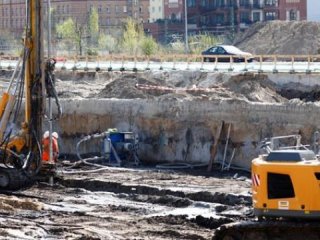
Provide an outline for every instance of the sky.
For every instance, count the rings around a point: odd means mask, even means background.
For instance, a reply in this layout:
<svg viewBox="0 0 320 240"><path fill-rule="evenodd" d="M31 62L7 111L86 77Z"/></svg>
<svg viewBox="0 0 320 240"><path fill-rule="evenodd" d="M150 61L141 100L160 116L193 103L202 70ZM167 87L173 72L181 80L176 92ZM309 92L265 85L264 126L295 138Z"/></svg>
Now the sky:
<svg viewBox="0 0 320 240"><path fill-rule="evenodd" d="M307 8L308 20L313 21L319 21L320 23L320 0L307 0Z"/></svg>

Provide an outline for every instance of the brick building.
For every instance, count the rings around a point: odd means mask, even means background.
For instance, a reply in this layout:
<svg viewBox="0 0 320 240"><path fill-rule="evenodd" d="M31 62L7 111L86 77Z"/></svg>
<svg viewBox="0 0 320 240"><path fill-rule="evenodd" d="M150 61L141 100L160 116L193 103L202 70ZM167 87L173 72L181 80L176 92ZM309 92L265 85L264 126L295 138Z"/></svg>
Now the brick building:
<svg viewBox="0 0 320 240"><path fill-rule="evenodd" d="M161 19L164 19L164 1L154 0L150 0L149 12L150 14L149 22L152 23L157 21Z"/></svg>
<svg viewBox="0 0 320 240"><path fill-rule="evenodd" d="M51 3L53 11L53 23L60 23L71 17L77 22L82 23L86 23L90 13L90 9L93 7L98 10L101 30L106 32L110 32L118 30L124 20L130 16L140 22L148 22L149 18L149 0L97 0L93 1L87 0L51 0ZM25 0L0 0L0 30L3 29L9 30L17 35L21 34L24 28L25 22Z"/></svg>
<svg viewBox="0 0 320 240"><path fill-rule="evenodd" d="M184 17L184 0L163 0L164 2L164 18L167 19L174 21L182 21Z"/></svg>
<svg viewBox="0 0 320 240"><path fill-rule="evenodd" d="M87 22L91 7L97 8L99 14L101 31L113 34L119 32L123 22L126 18L131 17L142 23L145 23L145 30L158 39L167 39L171 33L183 34L184 14L184 3L187 2L188 10L188 24L190 32L194 32L205 31L219 34L232 30L236 31L245 29L253 23L258 21L281 20L305 20L307 16L307 7L306 0L92 0L51 0L53 10L53 24L62 22L71 17L78 23L83 23ZM17 36L21 36L25 25L25 0L0 0L0 30L9 30Z"/></svg>
<svg viewBox="0 0 320 240"><path fill-rule="evenodd" d="M196 25L198 31L207 31L215 33L222 33L229 30L240 30L245 29L255 22L259 21L282 20L306 20L307 13L306 6L307 5L306 0L188 0L188 23Z"/></svg>

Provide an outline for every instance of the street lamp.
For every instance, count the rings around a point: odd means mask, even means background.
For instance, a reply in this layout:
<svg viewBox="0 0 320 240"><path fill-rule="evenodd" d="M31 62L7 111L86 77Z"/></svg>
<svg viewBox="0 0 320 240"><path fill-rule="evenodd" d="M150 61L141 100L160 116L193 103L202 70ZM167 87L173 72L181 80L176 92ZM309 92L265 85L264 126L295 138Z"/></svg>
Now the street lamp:
<svg viewBox="0 0 320 240"><path fill-rule="evenodd" d="M184 0L184 14L185 30L185 52L187 53L189 52L188 39L188 25L187 16L188 18L187 11L187 0Z"/></svg>

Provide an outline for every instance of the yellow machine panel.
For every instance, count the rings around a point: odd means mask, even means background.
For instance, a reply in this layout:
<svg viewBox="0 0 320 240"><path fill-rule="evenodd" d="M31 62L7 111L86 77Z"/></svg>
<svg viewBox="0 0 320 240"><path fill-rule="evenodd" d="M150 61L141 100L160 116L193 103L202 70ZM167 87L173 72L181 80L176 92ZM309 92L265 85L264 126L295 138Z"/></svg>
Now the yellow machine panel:
<svg viewBox="0 0 320 240"><path fill-rule="evenodd" d="M320 218L320 162L312 151L308 150L280 150L271 152L267 155L261 155L252 161L252 179L253 203L255 215L259 217L293 217Z"/></svg>

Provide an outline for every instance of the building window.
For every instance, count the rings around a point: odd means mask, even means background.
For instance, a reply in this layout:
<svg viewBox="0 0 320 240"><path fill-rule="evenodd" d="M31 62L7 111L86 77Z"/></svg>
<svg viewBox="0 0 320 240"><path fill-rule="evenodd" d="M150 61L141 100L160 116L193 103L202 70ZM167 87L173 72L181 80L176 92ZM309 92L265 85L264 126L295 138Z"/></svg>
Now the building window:
<svg viewBox="0 0 320 240"><path fill-rule="evenodd" d="M292 21L296 21L297 19L297 11L293 10L290 10L289 15L289 20Z"/></svg>
<svg viewBox="0 0 320 240"><path fill-rule="evenodd" d="M224 14L217 14L213 16L213 24L216 25L220 25L224 23Z"/></svg>
<svg viewBox="0 0 320 240"><path fill-rule="evenodd" d="M250 17L249 12L240 12L240 21L241 23L245 23L249 24L250 22Z"/></svg>
<svg viewBox="0 0 320 240"><path fill-rule="evenodd" d="M215 7L224 7L224 0L216 0L215 3Z"/></svg>
<svg viewBox="0 0 320 240"><path fill-rule="evenodd" d="M265 0L265 5L270 6L278 6L278 0Z"/></svg>
<svg viewBox="0 0 320 240"><path fill-rule="evenodd" d="M195 7L196 5L196 0L188 0L187 2L187 6L190 7Z"/></svg>
<svg viewBox="0 0 320 240"><path fill-rule="evenodd" d="M253 22L256 22L261 21L260 14L260 12L253 12L253 20L252 18Z"/></svg>
<svg viewBox="0 0 320 240"><path fill-rule="evenodd" d="M240 0L240 6L248 7L250 4L249 0Z"/></svg>
<svg viewBox="0 0 320 240"><path fill-rule="evenodd" d="M275 20L276 18L276 14L277 13L273 12L269 11L271 12L266 12L265 15L265 19L266 21Z"/></svg>

